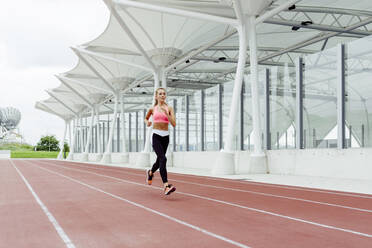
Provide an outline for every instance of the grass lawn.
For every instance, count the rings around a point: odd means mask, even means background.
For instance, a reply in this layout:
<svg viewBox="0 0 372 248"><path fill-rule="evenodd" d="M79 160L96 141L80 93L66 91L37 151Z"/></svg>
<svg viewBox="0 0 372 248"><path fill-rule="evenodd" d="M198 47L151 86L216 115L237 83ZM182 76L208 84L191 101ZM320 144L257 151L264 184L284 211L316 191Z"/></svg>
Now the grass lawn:
<svg viewBox="0 0 372 248"><path fill-rule="evenodd" d="M11 151L11 158L57 158L59 152L38 151L22 150L17 150L15 151ZM68 155L67 153L66 156Z"/></svg>

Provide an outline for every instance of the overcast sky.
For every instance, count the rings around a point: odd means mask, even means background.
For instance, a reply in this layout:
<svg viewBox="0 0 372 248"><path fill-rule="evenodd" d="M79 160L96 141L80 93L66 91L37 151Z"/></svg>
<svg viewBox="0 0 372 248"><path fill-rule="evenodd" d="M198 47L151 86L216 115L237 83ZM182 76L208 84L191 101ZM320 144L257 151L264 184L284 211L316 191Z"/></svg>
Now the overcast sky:
<svg viewBox="0 0 372 248"><path fill-rule="evenodd" d="M109 19L109 11L102 0L18 0L16 1L2 1L0 9L0 107L4 108L9 106L17 108L21 112L22 116L19 128L27 143L35 145L42 135L55 134L59 139L63 137L64 120L34 108L35 102L49 98L45 90L56 87L61 83L53 76L71 69L75 66L78 60L69 47L79 45L94 39L104 31Z"/></svg>

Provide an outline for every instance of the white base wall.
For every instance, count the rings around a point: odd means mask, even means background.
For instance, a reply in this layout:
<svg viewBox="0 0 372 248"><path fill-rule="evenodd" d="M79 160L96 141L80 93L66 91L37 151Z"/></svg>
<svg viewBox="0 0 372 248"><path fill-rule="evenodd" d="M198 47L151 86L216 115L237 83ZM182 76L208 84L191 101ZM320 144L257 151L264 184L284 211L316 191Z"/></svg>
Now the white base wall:
<svg viewBox="0 0 372 248"><path fill-rule="evenodd" d="M372 148L357 148L353 149L317 149L295 150L274 150L266 151L267 158L268 173L279 175L296 175L326 177L372 180ZM207 151L205 152L174 152L167 154L167 166L177 168L207 170L211 171L216 161L219 151ZM237 151L234 158L235 164L235 174L250 174L250 151ZM129 155L129 164L135 165L139 153L132 151ZM150 152L150 164L152 165L156 159L156 153ZM120 158L120 153L112 153L113 163ZM81 154L74 154L74 160L79 161ZM89 160L94 160L94 155L89 153Z"/></svg>
<svg viewBox="0 0 372 248"><path fill-rule="evenodd" d="M272 174L287 175L294 175L313 176L372 180L372 148L359 148L357 149L317 149L295 150L274 150L266 151L267 157L268 173ZM218 152L173 152L173 166L180 168L207 169L212 170ZM236 174L249 174L250 168L250 151L239 151L235 153L235 170Z"/></svg>
<svg viewBox="0 0 372 248"><path fill-rule="evenodd" d="M357 148L353 149L317 149L295 150L285 150L267 151L269 170L271 174L297 175L316 176L357 179L372 180L372 148Z"/></svg>
<svg viewBox="0 0 372 248"><path fill-rule="evenodd" d="M11 151L9 150L0 150L0 159L10 159L11 157Z"/></svg>

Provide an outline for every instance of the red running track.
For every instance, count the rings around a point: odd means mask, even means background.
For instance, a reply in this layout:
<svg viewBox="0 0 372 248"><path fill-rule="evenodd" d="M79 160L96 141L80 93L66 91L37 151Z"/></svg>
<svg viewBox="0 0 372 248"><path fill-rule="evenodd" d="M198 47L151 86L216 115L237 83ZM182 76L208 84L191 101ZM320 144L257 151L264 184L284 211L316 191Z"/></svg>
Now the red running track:
<svg viewBox="0 0 372 248"><path fill-rule="evenodd" d="M177 191L169 196L162 195L160 176L156 173L153 185L149 186L145 184L144 170L125 168L109 167L83 163L42 160L0 160L0 247L142 247L286 247L372 247L372 195L350 193L231 180L169 173L170 182L177 186Z"/></svg>

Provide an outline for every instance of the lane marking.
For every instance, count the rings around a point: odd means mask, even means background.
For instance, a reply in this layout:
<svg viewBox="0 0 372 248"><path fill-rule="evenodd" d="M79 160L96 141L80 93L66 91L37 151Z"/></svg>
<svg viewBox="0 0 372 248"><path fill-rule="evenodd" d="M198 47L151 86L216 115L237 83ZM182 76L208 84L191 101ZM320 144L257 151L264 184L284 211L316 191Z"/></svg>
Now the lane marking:
<svg viewBox="0 0 372 248"><path fill-rule="evenodd" d="M52 214L50 213L48 209L40 199L27 180L13 162L13 161L9 159L10 162L20 176L35 199L40 206L43 211L53 225L58 234L68 248L75 248L75 246L63 229L59 224Z"/></svg>
<svg viewBox="0 0 372 248"><path fill-rule="evenodd" d="M119 200L123 201L140 208L153 213L161 216L177 223L184 225L197 231L201 232L205 234L221 240L236 246L238 247L247 248L251 248L248 246L240 243L229 239L225 237L211 232L207 230L191 224L158 211L145 206L141 204L137 203L116 195L110 193L103 190L70 177L48 169L42 167L38 165L35 165L28 161L24 161L31 164L33 165L31 166L36 166L36 167L49 172L50 173L58 175L76 183L80 184L89 188L96 191L103 193L112 197Z"/></svg>
<svg viewBox="0 0 372 248"><path fill-rule="evenodd" d="M336 192L328 190L315 189L307 188L300 186L292 186L278 185L271 183L260 182L242 181L238 181L234 179L218 178L214 178L210 176L196 175L184 174L176 172L168 172L170 173L180 175L187 177L196 178L202 177L204 179L215 181L221 181L246 185L250 184L267 187L273 187L293 190L300 191L306 191L319 193L339 195L352 197L357 198L361 198L372 199L372 197L370 194L354 193L340 192ZM113 168L116 168L129 169L136 170L140 170L139 168L123 167L111 166L99 164L90 164L92 165L102 167L113 167L111 168L107 168L116 171L120 171ZM54 162L71 163L76 163L81 165L84 163L73 161L56 161ZM83 164L87 164L89 163L85 163Z"/></svg>
<svg viewBox="0 0 372 248"><path fill-rule="evenodd" d="M211 198L183 192L177 191L177 193L197 198L211 201L240 208L257 212L270 215L287 219L317 226L335 230L341 231L358 235L370 238L372 238L372 235L347 229L337 227L320 223L309 221L302 219L279 214L272 212L254 208L244 206L237 204ZM62 167L69 170L74 170L82 172L99 176L108 178L127 183L141 186L148 187L148 186L143 184L130 181L123 179L118 178L99 174L82 170L57 165L49 164L56 167ZM160 187L153 186L149 188L158 189L163 189ZM47 170L45 168L38 166L39 168ZM54 172L58 174L60 173Z"/></svg>
<svg viewBox="0 0 372 248"><path fill-rule="evenodd" d="M175 179L172 180L172 181L190 184L200 186L212 188L228 190L246 193L250 193L260 195L271 197L281 198L290 200L301 201L316 204L329 206L342 208L352 210L364 212L372 213L372 210L353 207L342 205L335 204L324 202L317 201L300 198L285 196L266 193L254 191L237 189L224 187L205 184L202 184L191 182ZM142 178L142 175L136 173L128 172L117 170L106 170L103 168L93 168L88 166L78 165L76 165L82 168L97 169L97 170L110 171L119 172L122 174L126 174L130 175L141 176ZM48 162L44 162L48 164L50 163Z"/></svg>

